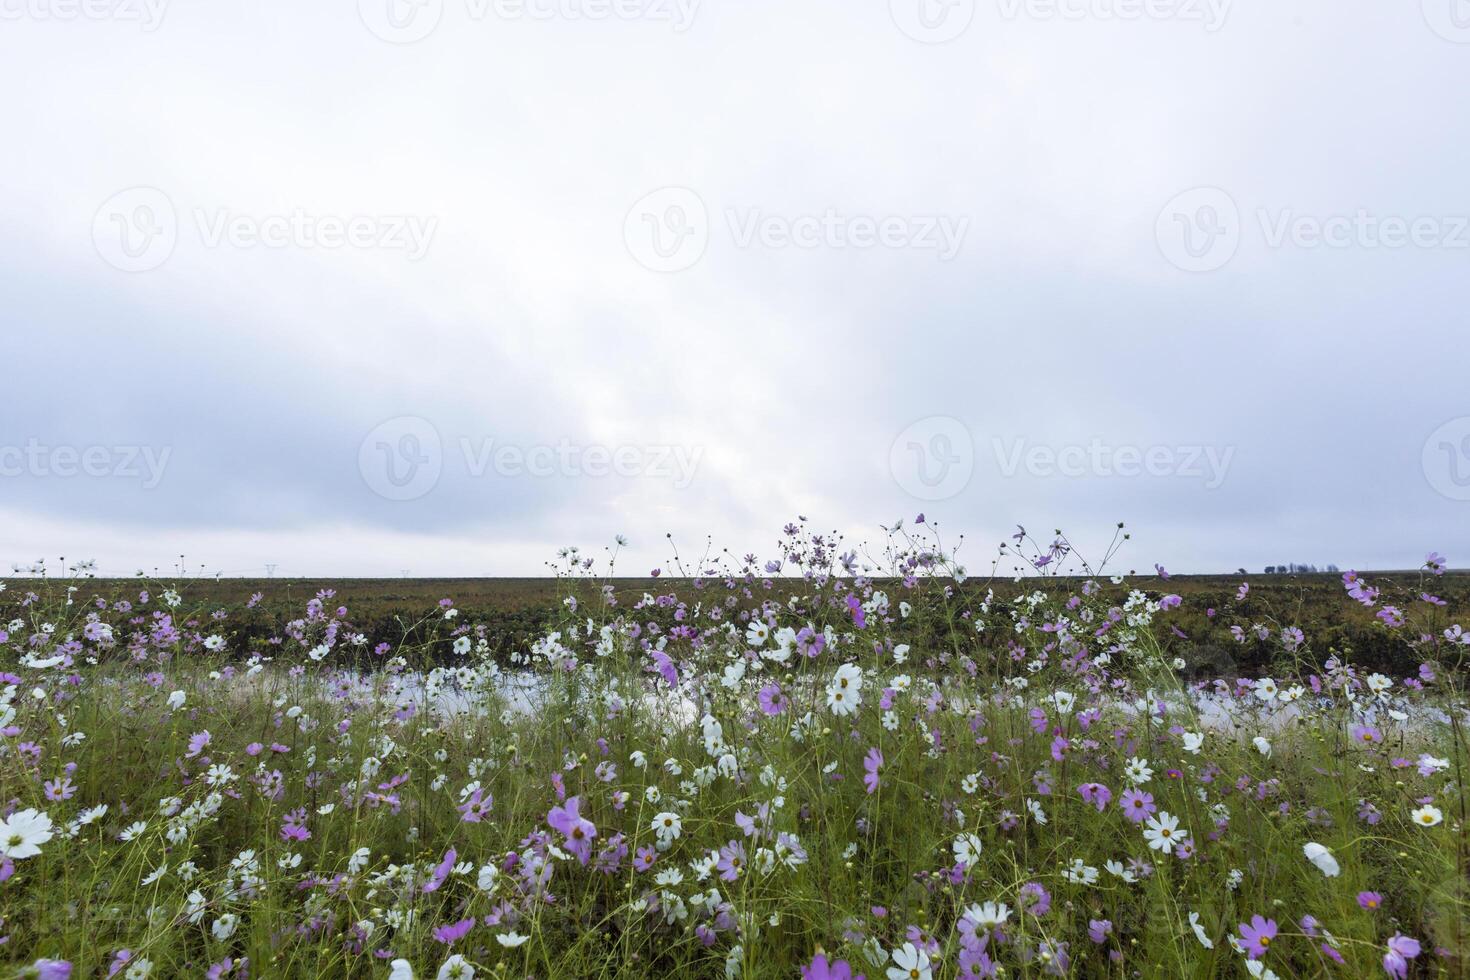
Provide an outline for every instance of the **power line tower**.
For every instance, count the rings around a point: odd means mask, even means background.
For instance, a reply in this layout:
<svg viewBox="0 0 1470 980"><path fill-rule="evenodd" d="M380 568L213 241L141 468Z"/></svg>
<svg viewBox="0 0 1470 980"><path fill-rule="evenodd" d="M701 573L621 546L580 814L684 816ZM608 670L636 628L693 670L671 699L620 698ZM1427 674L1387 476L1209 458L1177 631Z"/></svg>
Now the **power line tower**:
<svg viewBox="0 0 1470 980"><path fill-rule="evenodd" d="M267 572L267 579L273 579L275 574L276 568L279 566L275 563L267 563L265 567Z"/></svg>

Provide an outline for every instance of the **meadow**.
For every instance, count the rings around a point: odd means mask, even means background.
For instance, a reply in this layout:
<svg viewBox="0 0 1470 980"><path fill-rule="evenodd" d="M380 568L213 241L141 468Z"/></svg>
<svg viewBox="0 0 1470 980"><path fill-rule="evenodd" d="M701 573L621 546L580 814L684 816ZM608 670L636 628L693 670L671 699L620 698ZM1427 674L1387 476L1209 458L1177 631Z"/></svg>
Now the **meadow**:
<svg viewBox="0 0 1470 980"><path fill-rule="evenodd" d="M276 580L13 578L0 595L0 962L19 977L804 977L1457 977L1470 961L1470 862L1463 783L1467 580L1431 551L1419 569L1378 575L1183 577L1115 571L1122 539L1090 561L1061 537L1018 535L977 573L921 520L888 530L873 554L794 521L769 560L712 555L638 579L615 575L617 551L560 554L554 579L312 583Z"/></svg>

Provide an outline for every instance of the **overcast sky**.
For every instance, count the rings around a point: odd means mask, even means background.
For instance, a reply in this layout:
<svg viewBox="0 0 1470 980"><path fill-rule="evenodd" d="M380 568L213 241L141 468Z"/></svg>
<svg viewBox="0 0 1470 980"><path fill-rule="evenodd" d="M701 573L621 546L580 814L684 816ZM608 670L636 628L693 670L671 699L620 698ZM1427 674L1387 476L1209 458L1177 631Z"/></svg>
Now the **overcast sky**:
<svg viewBox="0 0 1470 980"><path fill-rule="evenodd" d="M1462 0L708 0L0 0L0 313L6 386L0 429L0 562L94 557L108 573L186 563L233 574L412 575L537 574L561 544L596 550L625 533L627 574L665 564L667 532L695 552L705 541L769 555L782 523L801 513L858 541L921 511L968 538L964 553L977 567L1016 523L1100 547L1120 519L1135 532L1124 565L1204 572L1294 561L1365 568L1414 566L1432 548L1462 566L1470 552L1470 229L1469 4Z"/></svg>

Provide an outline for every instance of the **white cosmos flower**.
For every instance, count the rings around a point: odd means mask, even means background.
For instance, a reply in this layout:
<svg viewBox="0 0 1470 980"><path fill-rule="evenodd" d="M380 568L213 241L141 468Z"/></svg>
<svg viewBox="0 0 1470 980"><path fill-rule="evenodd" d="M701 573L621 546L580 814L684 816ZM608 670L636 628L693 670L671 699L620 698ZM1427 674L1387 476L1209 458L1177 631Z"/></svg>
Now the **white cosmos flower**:
<svg viewBox="0 0 1470 980"><path fill-rule="evenodd" d="M1189 923L1197 939L1204 948L1208 949L1212 949L1214 945L1213 941L1209 938L1200 922L1200 917L1198 913L1191 911L1188 915Z"/></svg>
<svg viewBox="0 0 1470 980"><path fill-rule="evenodd" d="M887 973L890 980L931 980L932 976L929 959L926 953L916 947L911 942L907 942L900 948L892 951L892 959L896 965L888 968Z"/></svg>
<svg viewBox="0 0 1470 980"><path fill-rule="evenodd" d="M238 927L239 917L233 913L224 913L211 924L211 932L217 940L224 941L232 937Z"/></svg>
<svg viewBox="0 0 1470 980"><path fill-rule="evenodd" d="M1157 816L1148 818L1146 827L1143 832L1149 848L1162 851L1166 854L1171 854L1175 846L1187 836L1178 831L1179 820L1166 811L1160 811Z"/></svg>
<svg viewBox="0 0 1470 980"><path fill-rule="evenodd" d="M1310 842L1303 846L1303 854L1327 877L1337 877L1340 873L1340 865L1327 847L1315 842Z"/></svg>
<svg viewBox="0 0 1470 980"><path fill-rule="evenodd" d="M170 709L176 711L183 707L187 696L183 690L175 690L168 696L167 703Z"/></svg>
<svg viewBox="0 0 1470 980"><path fill-rule="evenodd" d="M677 813L666 811L658 814L653 818L652 829L659 840L664 843L672 842L680 836L682 828L682 821Z"/></svg>
<svg viewBox="0 0 1470 980"><path fill-rule="evenodd" d="M1182 737L1183 745L1184 750L1191 754L1199 754L1201 750L1204 739L1203 733L1185 732Z"/></svg>
<svg viewBox="0 0 1470 980"><path fill-rule="evenodd" d="M1254 687L1254 693L1256 697L1265 702L1269 703L1277 699L1279 691L1275 681L1270 678L1263 678L1255 682Z"/></svg>
<svg viewBox="0 0 1470 980"><path fill-rule="evenodd" d="M460 954L453 954L442 964L437 974L437 980L473 980L475 973L474 967Z"/></svg>
<svg viewBox="0 0 1470 980"><path fill-rule="evenodd" d="M1431 805L1425 805L1412 812L1412 819L1416 824L1426 827L1432 827L1442 822L1443 816L1439 809Z"/></svg>
<svg viewBox="0 0 1470 980"><path fill-rule="evenodd" d="M530 937L513 932L497 934L496 939L499 944L507 948L514 948L519 946L526 942Z"/></svg>
<svg viewBox="0 0 1470 980"><path fill-rule="evenodd" d="M977 863L983 848L983 844L979 837L971 833L965 833L958 836L952 846L955 861L969 869Z"/></svg>
<svg viewBox="0 0 1470 980"><path fill-rule="evenodd" d="M1007 904L988 901L981 904L971 906L965 911L964 916L977 926L987 928L1003 925L1008 919L1011 912Z"/></svg>
<svg viewBox="0 0 1470 980"><path fill-rule="evenodd" d="M34 809L19 810L5 820L0 820L0 855L16 860L28 858L40 854L42 845L53 838L52 822L49 816Z"/></svg>
<svg viewBox="0 0 1470 980"><path fill-rule="evenodd" d="M415 980L413 971L410 963L406 959L399 958L392 961L390 965L391 971L388 980Z"/></svg>
<svg viewBox="0 0 1470 980"><path fill-rule="evenodd" d="M753 648L760 648L764 646L770 634L768 625L762 620L757 619L751 621L746 630L746 639L747 645Z"/></svg>
<svg viewBox="0 0 1470 980"><path fill-rule="evenodd" d="M1252 741L1252 743L1259 753L1269 757L1272 751L1271 743L1265 738L1261 736L1256 736Z"/></svg>

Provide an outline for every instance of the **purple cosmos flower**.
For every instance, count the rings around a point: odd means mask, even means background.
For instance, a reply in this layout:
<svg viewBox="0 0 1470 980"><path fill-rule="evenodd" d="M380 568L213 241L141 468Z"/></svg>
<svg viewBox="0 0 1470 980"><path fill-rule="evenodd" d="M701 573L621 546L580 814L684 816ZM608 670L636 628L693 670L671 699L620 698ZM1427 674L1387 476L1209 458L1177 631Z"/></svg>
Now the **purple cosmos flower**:
<svg viewBox="0 0 1470 980"><path fill-rule="evenodd" d="M597 837L597 830L594 824L579 814L579 797L572 797L566 801L565 805L552 808L548 814L547 821L552 828L564 835L567 849L585 866L591 858L591 841Z"/></svg>
<svg viewBox="0 0 1470 980"><path fill-rule="evenodd" d="M1024 910L1036 916L1045 915L1051 908L1051 898L1048 892L1039 882L1029 882L1020 888L1018 898L1018 905Z"/></svg>
<svg viewBox="0 0 1470 980"><path fill-rule="evenodd" d="M1110 920L1089 920L1088 934L1091 941L1097 944L1101 944L1105 942L1107 937L1112 931L1112 924Z"/></svg>
<svg viewBox="0 0 1470 980"><path fill-rule="evenodd" d="M482 789L477 788L465 802L457 807L462 816L463 821L473 823L481 822L490 811L493 804L493 797Z"/></svg>
<svg viewBox="0 0 1470 980"><path fill-rule="evenodd" d="M1157 811L1152 795L1146 792L1130 788L1124 791L1121 797L1120 803L1125 816L1134 823L1141 823Z"/></svg>
<svg viewBox="0 0 1470 980"><path fill-rule="evenodd" d="M773 717L782 713L790 703L779 684L769 683L761 688L758 695L759 706L763 713Z"/></svg>
<svg viewBox="0 0 1470 980"><path fill-rule="evenodd" d="M1397 933L1387 941L1387 951L1383 958L1383 967L1390 976L1403 980L1407 976L1408 960L1415 958L1421 953L1421 945L1417 940Z"/></svg>
<svg viewBox="0 0 1470 980"><path fill-rule="evenodd" d="M721 879L730 882L737 880L743 871L746 856L743 843L732 839L728 844L719 848L719 858L717 865Z"/></svg>
<svg viewBox="0 0 1470 980"><path fill-rule="evenodd" d="M1278 927L1274 920L1266 919L1259 915L1254 915L1249 924L1241 923L1238 928L1248 956L1253 959L1257 959L1264 955L1271 942L1277 935Z"/></svg>
<svg viewBox="0 0 1470 980"><path fill-rule="evenodd" d="M433 930L433 937L438 941L447 945L453 944L464 937L476 923L476 919L471 917L449 925L438 927Z"/></svg>
<svg viewBox="0 0 1470 980"><path fill-rule="evenodd" d="M863 780L868 794L870 795L876 792L880 784L879 771L884 763L884 759L878 748L872 747L864 760L865 775Z"/></svg>
<svg viewBox="0 0 1470 980"><path fill-rule="evenodd" d="M1373 910L1379 908L1382 903L1382 897L1379 893L1371 891L1363 891L1357 894L1357 901L1361 908L1369 910Z"/></svg>
<svg viewBox="0 0 1470 980"><path fill-rule="evenodd" d="M429 881L422 886L422 892L427 893L437 891L448 877L457 859L457 851L451 847L446 853L443 859L435 869Z"/></svg>
<svg viewBox="0 0 1470 980"><path fill-rule="evenodd" d="M1108 787L1099 783L1085 783L1078 787L1079 793L1084 801L1096 808L1099 812L1103 811L1112 798L1112 793Z"/></svg>
<svg viewBox="0 0 1470 980"><path fill-rule="evenodd" d="M865 976L861 974L854 976L851 971L851 965L845 960L839 960L830 963L825 955L821 953L817 953L810 964L801 969L801 980L865 980Z"/></svg>

